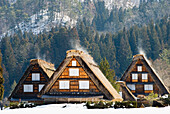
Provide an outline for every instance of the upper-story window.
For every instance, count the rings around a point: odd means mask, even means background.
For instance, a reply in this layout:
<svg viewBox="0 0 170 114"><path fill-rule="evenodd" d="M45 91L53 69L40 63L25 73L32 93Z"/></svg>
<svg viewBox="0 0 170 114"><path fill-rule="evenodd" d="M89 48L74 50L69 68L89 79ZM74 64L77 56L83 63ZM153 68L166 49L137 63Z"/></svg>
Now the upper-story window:
<svg viewBox="0 0 170 114"><path fill-rule="evenodd" d="M142 66L137 66L137 70L138 72L142 72Z"/></svg>
<svg viewBox="0 0 170 114"><path fill-rule="evenodd" d="M69 89L69 81L59 81L59 89Z"/></svg>
<svg viewBox="0 0 170 114"><path fill-rule="evenodd" d="M132 82L138 82L138 74L136 73L132 73Z"/></svg>
<svg viewBox="0 0 170 114"><path fill-rule="evenodd" d="M23 88L23 91L26 92L33 92L33 85L31 84L25 84Z"/></svg>
<svg viewBox="0 0 170 114"><path fill-rule="evenodd" d="M79 89L89 89L89 81L79 81Z"/></svg>
<svg viewBox="0 0 170 114"><path fill-rule="evenodd" d="M40 73L32 73L32 81L40 81Z"/></svg>
<svg viewBox="0 0 170 114"><path fill-rule="evenodd" d="M40 92L44 85L45 84L39 84L39 92Z"/></svg>
<svg viewBox="0 0 170 114"><path fill-rule="evenodd" d="M142 82L148 82L148 73L142 73Z"/></svg>
<svg viewBox="0 0 170 114"><path fill-rule="evenodd" d="M79 69L71 69L70 67L69 72L69 76L79 76Z"/></svg>
<svg viewBox="0 0 170 114"><path fill-rule="evenodd" d="M72 66L77 66L76 61L72 61Z"/></svg>

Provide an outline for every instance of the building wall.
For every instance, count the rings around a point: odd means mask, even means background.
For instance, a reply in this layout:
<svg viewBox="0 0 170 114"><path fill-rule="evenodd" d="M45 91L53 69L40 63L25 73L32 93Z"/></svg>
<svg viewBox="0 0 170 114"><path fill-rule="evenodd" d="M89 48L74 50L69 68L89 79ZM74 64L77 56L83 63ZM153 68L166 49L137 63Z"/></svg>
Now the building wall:
<svg viewBox="0 0 170 114"><path fill-rule="evenodd" d="M48 81L48 77L46 76L45 75L38 65L36 64L30 69L28 69L30 70L25 72L28 72L26 78L20 86L19 84L19 88L16 92L13 97L19 98L22 97L20 98L25 98L30 96L31 97L36 97L36 96L39 92L39 85L45 85ZM33 85L33 92L24 92L24 85ZM32 73L39 73L40 75L40 80L38 81L33 81L32 78Z"/></svg>
<svg viewBox="0 0 170 114"><path fill-rule="evenodd" d="M59 77L52 87L49 91L50 93L61 92L69 92L67 93L72 92L99 92L98 88L96 86L93 82L89 77L85 71L78 62L75 58L73 58L63 72ZM89 89L81 89L79 88L80 84L79 84L80 82L78 81L89 81ZM60 84L59 82L61 81L69 81L69 89L60 89ZM69 76L69 69L78 69L79 71L79 72L78 76ZM76 66L72 66L72 61L76 61Z"/></svg>
<svg viewBox="0 0 170 114"><path fill-rule="evenodd" d="M159 90L158 87L153 80L151 75L148 71L146 67L144 65L140 59L136 62L136 63L134 67L132 69L128 75L128 76L125 81L127 86L130 84L135 85L135 89L133 88L134 89L129 88L133 94L137 95L135 96L140 95L147 95L152 92L157 93L159 94ZM145 89L145 85L147 85L148 84L153 86L153 90L147 90ZM145 74L143 73L147 73L147 79L142 79L142 74ZM133 79L132 76L133 73L139 75L136 77L138 77L137 79ZM138 71L138 66L142 66L142 71Z"/></svg>

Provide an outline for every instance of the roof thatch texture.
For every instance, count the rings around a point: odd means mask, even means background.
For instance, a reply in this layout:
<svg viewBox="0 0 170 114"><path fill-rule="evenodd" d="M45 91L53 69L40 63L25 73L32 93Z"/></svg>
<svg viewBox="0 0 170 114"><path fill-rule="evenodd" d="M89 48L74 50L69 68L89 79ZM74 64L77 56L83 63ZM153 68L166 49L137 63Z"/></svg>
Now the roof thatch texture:
<svg viewBox="0 0 170 114"><path fill-rule="evenodd" d="M40 64L39 65L47 75L49 78L51 77L55 70L54 64L50 63L40 59L31 59L30 61L30 65L36 64Z"/></svg>
<svg viewBox="0 0 170 114"><path fill-rule="evenodd" d="M67 50L67 54L66 57L57 69L51 78L49 82L46 86L46 87L42 88L44 89L41 94L42 94L48 91L53 84L64 70L65 68L69 63L73 57L75 57L84 69L88 75L93 81L102 92L103 90L103 92L108 98L109 99L117 101L121 101L123 100L122 98L113 87L111 84L106 78L100 70L98 66L94 61L93 58L88 54L82 52L84 51L74 50L69 50L68 52ZM100 82L102 85L102 89L101 86L98 82ZM98 80L100 81L96 81L96 79ZM88 71L91 70L91 72Z"/></svg>

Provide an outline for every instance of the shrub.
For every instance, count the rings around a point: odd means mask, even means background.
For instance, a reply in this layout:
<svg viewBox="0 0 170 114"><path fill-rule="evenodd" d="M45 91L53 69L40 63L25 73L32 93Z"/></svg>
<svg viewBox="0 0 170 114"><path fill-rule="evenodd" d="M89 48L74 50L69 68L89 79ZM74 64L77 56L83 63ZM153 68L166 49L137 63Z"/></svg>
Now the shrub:
<svg viewBox="0 0 170 114"><path fill-rule="evenodd" d="M88 101L86 104L87 108L89 109L93 109L97 108L101 109L106 108L111 108L113 104L113 102L107 101L98 101L94 102Z"/></svg>
<svg viewBox="0 0 170 114"><path fill-rule="evenodd" d="M161 98L159 99L164 102L162 103L166 106L170 105L170 95L168 95L168 98Z"/></svg>
<svg viewBox="0 0 170 114"><path fill-rule="evenodd" d="M114 108L116 109L117 108L137 108L137 102L135 101L124 101L120 102L115 102Z"/></svg>

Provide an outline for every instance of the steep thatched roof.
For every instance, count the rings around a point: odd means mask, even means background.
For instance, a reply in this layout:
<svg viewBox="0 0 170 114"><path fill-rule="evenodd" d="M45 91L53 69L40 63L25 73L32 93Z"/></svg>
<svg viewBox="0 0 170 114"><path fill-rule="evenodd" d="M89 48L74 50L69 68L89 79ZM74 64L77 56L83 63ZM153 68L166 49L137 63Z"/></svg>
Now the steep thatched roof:
<svg viewBox="0 0 170 114"><path fill-rule="evenodd" d="M45 85L40 94L40 95L44 94L49 91L49 90L55 82L60 75L64 70L68 64L69 64L73 57L77 58L76 59L80 64L86 72L88 75L100 90L108 99L118 101L122 101L123 99L121 97L113 87L109 81L106 78L100 70L98 66L94 61L93 58L88 54L82 52L84 51L74 50L69 50L68 52L67 50L67 55L66 57L54 73L51 78L47 85Z"/></svg>
<svg viewBox="0 0 170 114"><path fill-rule="evenodd" d="M169 94L169 91L161 79L156 72L149 63L149 61L143 56L145 55L139 54L138 55L134 55L133 58L133 60L127 69L122 76L120 80L125 81L128 76L128 75L133 68L136 64L136 62L140 59L149 72L150 74L151 72L151 75L154 81L160 90L161 92L161 94Z"/></svg>
<svg viewBox="0 0 170 114"><path fill-rule="evenodd" d="M54 64L50 63L40 59L31 59L30 61L30 65L38 64L43 70L47 75L49 78L51 77L55 70Z"/></svg>
<svg viewBox="0 0 170 114"><path fill-rule="evenodd" d="M32 59L31 61L30 59L30 64L21 78L15 88L9 96L9 99L11 99L11 98L19 88L19 87L24 81L27 77L30 72L30 70L35 66L33 65L38 65L40 69L43 73L44 75L45 73L45 77L49 80L50 76L51 77L55 70L54 64L52 64L40 59Z"/></svg>
<svg viewBox="0 0 170 114"><path fill-rule="evenodd" d="M133 101L137 101L137 99L129 89L126 85L126 82L122 81L121 81L116 82L120 85L122 94L122 99L123 97L124 101L130 101L128 100Z"/></svg>

